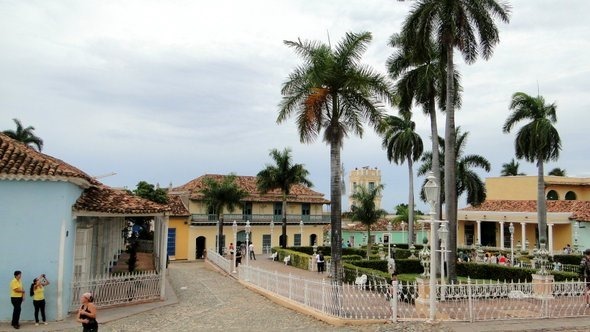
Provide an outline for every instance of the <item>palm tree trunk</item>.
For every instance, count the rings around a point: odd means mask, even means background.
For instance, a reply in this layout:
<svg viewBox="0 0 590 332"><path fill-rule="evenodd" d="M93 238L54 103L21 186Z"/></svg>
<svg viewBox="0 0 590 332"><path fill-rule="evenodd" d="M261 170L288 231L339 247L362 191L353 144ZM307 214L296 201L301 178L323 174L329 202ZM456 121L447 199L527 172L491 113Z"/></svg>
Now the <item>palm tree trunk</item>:
<svg viewBox="0 0 590 332"><path fill-rule="evenodd" d="M341 268L342 246L341 221L341 180L340 176L341 154L341 143L338 141L332 141L330 144L330 153L331 159L330 163L331 183L331 271L334 283L338 285L341 283Z"/></svg>
<svg viewBox="0 0 590 332"><path fill-rule="evenodd" d="M408 209L408 247L410 247L414 242L414 194L413 169L413 165L412 156L411 150L406 157L408 162L409 182L409 186Z"/></svg>
<svg viewBox="0 0 590 332"><path fill-rule="evenodd" d="M282 210L282 225L281 246L282 248L286 248L287 244L287 198L285 193L283 193Z"/></svg>
<svg viewBox="0 0 590 332"><path fill-rule="evenodd" d="M445 110L446 114L445 135L445 182L444 186L446 211L446 217L449 223L449 240L447 245L449 252L447 256L448 276L450 281L456 281L456 251L457 229L457 199L456 176L456 157L455 144L456 140L454 102L454 77L453 48L452 37L450 37L446 46L447 57L446 98L446 105Z"/></svg>
<svg viewBox="0 0 590 332"><path fill-rule="evenodd" d="M538 169L537 197L537 207L539 242L540 243L542 242L546 244L546 249L548 249L548 245L546 241L547 220L546 203L545 194L544 171L544 165L540 156L537 163Z"/></svg>

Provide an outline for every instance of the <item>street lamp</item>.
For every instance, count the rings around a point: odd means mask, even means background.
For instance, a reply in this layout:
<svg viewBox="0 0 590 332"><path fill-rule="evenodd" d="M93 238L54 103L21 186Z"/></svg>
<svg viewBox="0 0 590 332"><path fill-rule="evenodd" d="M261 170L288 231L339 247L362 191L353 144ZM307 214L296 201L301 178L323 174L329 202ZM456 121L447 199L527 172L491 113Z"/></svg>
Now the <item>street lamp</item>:
<svg viewBox="0 0 590 332"><path fill-rule="evenodd" d="M251 229L250 221L248 220L247 219L245 227L246 237L246 265L249 266L249 257L250 253L249 252L249 244L250 244L249 240L249 236Z"/></svg>
<svg viewBox="0 0 590 332"><path fill-rule="evenodd" d="M238 226L237 225L236 220L234 220L232 226L233 233L234 237L234 242L235 246L233 252L233 273L236 273L236 250L238 250L237 245L237 230Z"/></svg>
<svg viewBox="0 0 590 332"><path fill-rule="evenodd" d="M300 224L299 222L300 228L300 246L303 246L303 227L304 225L303 220L300 220Z"/></svg>
<svg viewBox="0 0 590 332"><path fill-rule="evenodd" d="M271 219L270 224L270 243L269 254L272 254L272 245L273 235L274 223L273 219Z"/></svg>
<svg viewBox="0 0 590 332"><path fill-rule="evenodd" d="M391 258L391 250L390 246L391 242L391 234L392 226L390 222L387 223L388 239L388 259Z"/></svg>
<svg viewBox="0 0 590 332"><path fill-rule="evenodd" d="M216 228L217 232L216 241L216 247L215 249L218 254L223 255L223 252L220 247L220 239L221 241L219 234L219 225L220 221L218 220L216 220Z"/></svg>
<svg viewBox="0 0 590 332"><path fill-rule="evenodd" d="M574 224L574 252L577 253L578 253L578 246L579 248L578 239L578 235L579 225L580 227L579 221L576 221Z"/></svg>
<svg viewBox="0 0 590 332"><path fill-rule="evenodd" d="M446 248L447 236L449 232L446 223L441 222L439 228L437 232L440 240L441 240L441 249L440 247L441 259L440 265L441 273L441 300L444 300L445 295L445 272L444 267L446 252Z"/></svg>
<svg viewBox="0 0 590 332"><path fill-rule="evenodd" d="M436 295L436 284L435 280L436 268L434 262L435 251L433 246L435 241L434 230L434 220L435 210L438 198L438 186L434 173L430 171L427 177L427 181L424 186L424 190L427 201L430 207L430 212L429 210L431 227L430 232L430 244L431 248L430 253L430 271L429 288L430 310L430 320L432 321L435 319L436 309L435 307L436 303L435 299Z"/></svg>
<svg viewBox="0 0 590 332"><path fill-rule="evenodd" d="M510 236L511 254L510 263L511 261L511 266L514 266L514 246L513 242L514 238L514 227L513 223L510 223L509 228Z"/></svg>

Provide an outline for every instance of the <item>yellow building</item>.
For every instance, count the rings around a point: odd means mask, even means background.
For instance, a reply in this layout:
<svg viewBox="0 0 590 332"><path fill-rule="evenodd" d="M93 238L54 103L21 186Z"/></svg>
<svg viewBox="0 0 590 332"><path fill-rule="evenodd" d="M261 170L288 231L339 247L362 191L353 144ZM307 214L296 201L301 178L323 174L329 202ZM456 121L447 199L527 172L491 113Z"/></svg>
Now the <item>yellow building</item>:
<svg viewBox="0 0 590 332"><path fill-rule="evenodd" d="M355 205L352 196L355 192L357 186L368 188L369 190L373 189L381 184L381 171L376 168L373 169L368 166L365 166L360 169L356 168L350 172L349 177L349 186L350 190L349 199L349 206ZM377 209L381 209L381 203L382 195L380 195L375 198L375 205Z"/></svg>
<svg viewBox="0 0 590 332"><path fill-rule="evenodd" d="M227 248L230 243L245 243L246 239L245 226L248 220L251 226L249 241L253 242L255 254L268 253L272 246L278 246L281 233L282 207L282 194L277 190L262 194L256 189L256 176L236 176L236 182L239 187L247 192L247 196L242 200L242 205L232 212L223 210L223 235L221 239L222 247ZM204 186L204 178L212 178L218 180L223 179L224 175L207 174L199 177L173 190L188 207L188 219L183 220L187 229L187 240L186 249L181 247L182 243L177 234L176 259L186 259L191 260L202 258L205 249L214 251L218 232L216 216L205 204L201 192ZM287 199L287 246L309 246L324 243L323 226L330 223L329 213L324 214L324 205L331 203L325 199L323 194L314 191L304 185L296 185L291 188L291 192ZM234 237L232 225L235 220L238 226L238 230ZM177 233L184 228L180 218L177 224ZM179 250L186 250L186 255L180 254ZM170 223L172 228L172 216Z"/></svg>
<svg viewBox="0 0 590 332"><path fill-rule="evenodd" d="M188 200L186 195L184 198L185 203L180 193L169 192L169 206L171 210L169 218L168 236L168 240L167 244L168 248L168 255L171 260L187 260L189 256L188 244L189 234L190 214L187 207ZM198 254L197 257L201 257Z"/></svg>
<svg viewBox="0 0 590 332"><path fill-rule="evenodd" d="M486 178L487 200L479 206L465 208L458 211L458 246L477 244L505 249L509 249L511 245L510 225L513 225L513 243L515 248L524 250L535 247L538 241L537 214L537 176L511 176ZM554 253L560 252L568 244L577 245L581 248L587 248L590 244L590 227L586 227L590 221L590 178L574 178L554 176L545 176L545 196L547 200L547 225L548 249Z"/></svg>

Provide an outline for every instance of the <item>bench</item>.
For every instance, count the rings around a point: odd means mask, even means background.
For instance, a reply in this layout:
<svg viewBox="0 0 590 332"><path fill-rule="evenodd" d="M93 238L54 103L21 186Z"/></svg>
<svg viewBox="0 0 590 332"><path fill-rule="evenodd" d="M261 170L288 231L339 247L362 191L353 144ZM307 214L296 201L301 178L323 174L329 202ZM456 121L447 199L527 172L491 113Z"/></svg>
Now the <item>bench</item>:
<svg viewBox="0 0 590 332"><path fill-rule="evenodd" d="M290 264L291 256L289 255L285 257L284 256L283 262L284 260L285 265L289 265Z"/></svg>
<svg viewBox="0 0 590 332"><path fill-rule="evenodd" d="M268 257L270 259L274 261L277 260L278 254L278 252L274 252L273 254Z"/></svg>

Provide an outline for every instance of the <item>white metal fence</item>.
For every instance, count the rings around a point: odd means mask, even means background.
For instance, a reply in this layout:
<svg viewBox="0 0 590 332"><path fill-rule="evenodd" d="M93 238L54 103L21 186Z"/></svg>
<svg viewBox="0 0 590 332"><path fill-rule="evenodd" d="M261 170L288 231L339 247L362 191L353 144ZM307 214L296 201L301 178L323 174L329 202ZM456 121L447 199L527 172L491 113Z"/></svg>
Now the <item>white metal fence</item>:
<svg viewBox="0 0 590 332"><path fill-rule="evenodd" d="M161 291L162 275L154 271L143 271L141 272L133 272L115 276L111 275L102 275L86 280L74 281L72 285L72 296L69 311L75 311L80 305L80 299L81 295L87 292L91 292L94 297L94 302L97 307L105 307L128 303L160 299Z"/></svg>

